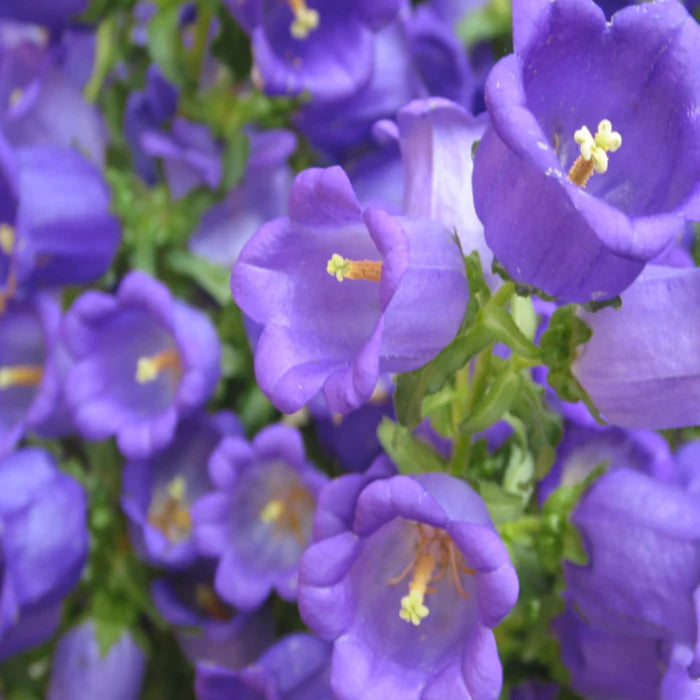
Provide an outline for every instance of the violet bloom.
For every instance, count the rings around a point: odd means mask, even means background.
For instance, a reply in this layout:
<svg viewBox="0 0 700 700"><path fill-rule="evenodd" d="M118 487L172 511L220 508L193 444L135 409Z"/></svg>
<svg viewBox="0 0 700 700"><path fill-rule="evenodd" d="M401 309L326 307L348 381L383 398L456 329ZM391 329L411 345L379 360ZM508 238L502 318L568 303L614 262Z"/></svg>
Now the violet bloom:
<svg viewBox="0 0 700 700"><path fill-rule="evenodd" d="M567 423L562 441L557 449L557 457L550 471L540 484L539 495L541 500L545 500L553 490L561 486L568 487L582 482L597 468L605 464L609 470L623 468L634 469L650 475L654 478L665 481L672 480L675 468L668 443L657 432L625 430L615 427L610 428L581 426L573 423Z"/></svg>
<svg viewBox="0 0 700 700"><path fill-rule="evenodd" d="M263 131L253 131L249 132L250 150L243 181L230 191L223 202L217 204L204 214L200 225L191 238L189 248L197 254L217 264L232 267L244 245L260 226L269 220L286 214L287 201L292 180L292 172L286 161L296 148L296 137L292 132L282 129Z"/></svg>
<svg viewBox="0 0 700 700"><path fill-rule="evenodd" d="M360 0L351 4L332 0L291 0L284 2L274 0L227 0L227 4L232 13L251 34L256 73L263 89L270 95L297 95L307 90L317 100L342 99L354 93L369 80L373 66L374 31L394 18L403 4L403 0Z"/></svg>
<svg viewBox="0 0 700 700"><path fill-rule="evenodd" d="M580 530L589 560L585 567L565 562L566 596L590 625L611 633L655 640L666 645L681 645L689 650L689 658L685 666L697 671L700 658L696 603L700 592L700 499L675 485L663 483L637 471L619 468L604 475L594 483L573 512L572 521Z"/></svg>
<svg viewBox="0 0 700 700"><path fill-rule="evenodd" d="M0 457L6 456L27 431L38 429L51 416L59 399L61 375L58 353L58 336L61 317L59 303L48 295L36 295L25 302L11 301L0 313L0 427Z"/></svg>
<svg viewBox="0 0 700 700"><path fill-rule="evenodd" d="M648 262L666 248L688 220L700 217L700 131L696 106L700 101L700 28L678 1L661 1L623 9L607 24L603 11L591 0L517 0L513 3L514 53L501 60L493 69L486 85L486 101L492 122L477 150L474 177L475 204L490 247L512 276L567 301L582 302L613 297L630 285Z"/></svg>
<svg viewBox="0 0 700 700"><path fill-rule="evenodd" d="M366 486L357 499L353 528L317 542L303 554L300 569L299 607L303 619L317 635L334 643L331 684L337 698L497 698L502 685L502 673L492 629L510 610L518 595L518 581L504 545L496 533L482 499L466 483L442 473L433 473L376 480ZM348 495L351 502L356 498L354 486Z"/></svg>
<svg viewBox="0 0 700 700"><path fill-rule="evenodd" d="M71 477L59 471L49 453L37 448L26 448L0 460L0 661L48 639L58 627L63 599L78 582L88 553L88 534L86 524L86 498L81 486Z"/></svg>
<svg viewBox="0 0 700 700"><path fill-rule="evenodd" d="M238 613L221 599L214 589L215 560L199 559L187 570L168 573L167 577L154 581L151 590L153 601L161 615L174 629L179 644L186 657L193 665L203 663L233 669L241 668L253 662L275 639L274 623L269 605L251 614Z"/></svg>
<svg viewBox="0 0 700 700"><path fill-rule="evenodd" d="M48 696L48 700L74 700L79 697L94 698L101 700L138 700L146 668L146 658L143 651L134 640L130 632L126 631L120 637L109 649L105 655L101 654L96 637L94 621L87 620L63 635L57 644L54 654Z"/></svg>
<svg viewBox="0 0 700 700"><path fill-rule="evenodd" d="M593 336L580 350L572 370L603 416L612 423L623 427L657 429L690 426L700 424L700 357L697 350L700 345L700 271L695 268L677 268L648 266L644 273L622 296L622 307L617 310L606 308L596 313L583 313L582 318L593 329Z"/></svg>
<svg viewBox="0 0 700 700"><path fill-rule="evenodd" d="M126 466L123 478L122 506L131 523L131 538L137 551L152 563L178 567L193 563L197 555L192 529L191 506L197 498L213 488L207 474L207 464L212 454L225 435L242 435L242 429L236 417L228 412L214 415L201 414L180 422L171 443L150 459L129 462Z"/></svg>
<svg viewBox="0 0 700 700"><path fill-rule="evenodd" d="M311 169L297 175L290 194L289 216L265 224L246 245L232 273L232 296L247 315L264 326L255 353L256 377L261 388L277 407L288 413L300 409L323 387L329 409L344 414L368 401L381 373L409 371L426 363L456 335L466 307L468 291L462 256L450 232L435 221L393 217L377 209L361 209L346 174L338 167L326 169Z"/></svg>
<svg viewBox="0 0 700 700"><path fill-rule="evenodd" d="M222 174L221 157L221 149L206 126L190 122L177 116L173 122L171 131L167 133L147 131L141 135L140 145L146 155L163 159L166 178L173 198L177 199L183 197L196 187L205 186L214 189L219 186Z"/></svg>
<svg viewBox="0 0 700 700"><path fill-rule="evenodd" d="M199 409L213 392L220 374L220 345L216 331L206 314L172 297L166 286L138 270L124 277L115 296L91 290L77 299L65 317L63 329L64 340L75 362L68 372L65 385L65 397L77 428L87 440L100 440L114 435L123 454L130 459L144 459L168 445L173 437L178 419Z"/></svg>
<svg viewBox="0 0 700 700"><path fill-rule="evenodd" d="M85 101L81 87L75 84L67 70L71 66L59 64L60 53L66 54L69 47L46 47L25 41L18 45L0 48L0 127L8 141L15 147L39 145L50 145L68 148L76 148L98 166L103 167L107 137L106 130L96 108Z"/></svg>
<svg viewBox="0 0 700 700"><path fill-rule="evenodd" d="M555 620L554 629L561 645L563 661L571 675L571 685L574 690L593 700L695 700L700 680L689 675L687 666L693 653L680 645L670 646L652 638L613 633L589 625L569 607L564 614Z"/></svg>
<svg viewBox="0 0 700 700"><path fill-rule="evenodd" d="M109 267L119 245L120 235L119 223L109 212L109 192L98 170L75 150L51 146L34 146L13 151L4 143L0 143L0 167L3 171L0 180L0 236L0 296L8 296L39 286L52 287L93 281Z"/></svg>
<svg viewBox="0 0 700 700"><path fill-rule="evenodd" d="M216 591L227 601L244 611L256 610L274 588L283 599L292 601L296 599L299 558L311 539L312 520L318 492L327 478L307 462L300 432L283 425L275 425L263 429L250 444L242 438L230 437L222 442L210 461L210 477L217 490L199 499L192 510L197 546L202 554L219 558L215 582Z"/></svg>
<svg viewBox="0 0 700 700"><path fill-rule="evenodd" d="M44 0L3 0L0 10L0 17L56 27L65 26L73 16L82 12L87 8L88 0L52 0L48 2Z"/></svg>
<svg viewBox="0 0 700 700"><path fill-rule="evenodd" d="M197 700L221 700L225 698L246 698L250 700L320 700L331 696L329 677L331 645L309 634L297 633L283 638L262 654L255 663L238 671L203 664L197 665L195 687Z"/></svg>

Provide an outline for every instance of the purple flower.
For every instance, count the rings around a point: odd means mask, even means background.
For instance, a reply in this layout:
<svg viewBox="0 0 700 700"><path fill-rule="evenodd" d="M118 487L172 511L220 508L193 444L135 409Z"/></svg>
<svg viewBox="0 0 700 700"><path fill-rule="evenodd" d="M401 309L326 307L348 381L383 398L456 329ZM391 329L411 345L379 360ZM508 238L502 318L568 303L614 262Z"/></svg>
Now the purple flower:
<svg viewBox="0 0 700 700"><path fill-rule="evenodd" d="M52 457L39 448L26 448L0 460L0 660L43 642L50 637L58 626L62 600L78 582L88 552L88 534L86 526L86 500L83 490L73 478L58 471Z"/></svg>
<svg viewBox="0 0 700 700"><path fill-rule="evenodd" d="M207 465L212 454L224 436L243 434L240 424L234 414L220 413L212 416L201 414L180 422L171 443L149 460L133 461L126 465L123 478L122 506L132 525L131 538L137 550L151 563L177 567L193 563L197 555L192 529L191 506L197 498L213 488L207 473Z"/></svg>
<svg viewBox="0 0 700 700"><path fill-rule="evenodd" d="M700 271L694 268L674 268L648 266L641 278L622 294L622 307L617 310L606 308L594 314L585 312L581 317L593 329L593 336L581 349L571 369L603 416L612 423L625 427L654 429L683 427L700 423L700 358L697 352L700 342Z"/></svg>
<svg viewBox="0 0 700 700"><path fill-rule="evenodd" d="M258 700L319 700L331 695L329 679L331 648L329 644L309 634L297 633L284 637L259 657L255 663L236 672L227 669L201 664L197 666L195 688L197 700L219 700L223 698L247 698Z"/></svg>
<svg viewBox="0 0 700 700"><path fill-rule="evenodd" d="M334 0L292 0L281 2L277 0L228 0L227 4L234 15L251 34L255 66L262 88L270 95L296 95L307 90L317 100L341 99L354 93L368 81L373 67L373 31L393 19L403 4L403 0L360 0L354 3L339 3Z"/></svg>
<svg viewBox="0 0 700 700"><path fill-rule="evenodd" d="M48 3L44 0L4 0L0 9L0 17L28 22L60 27L68 23L71 17L85 10L88 4L88 0L53 0Z"/></svg>
<svg viewBox="0 0 700 700"><path fill-rule="evenodd" d="M685 666L700 659L697 602L700 591L700 499L675 485L663 483L637 471L619 468L604 475L593 484L573 513L572 521L580 530L589 559L585 567L565 562L566 596L590 625L610 633L653 640L669 645L679 644L689 649L690 658Z"/></svg>
<svg viewBox="0 0 700 700"><path fill-rule="evenodd" d="M184 571L170 572L166 578L156 580L152 586L151 592L154 602L160 613L169 624L174 627L178 642L188 660L193 664L204 663L232 669L241 668L253 662L274 639L274 626L270 606L265 607L251 614L238 613L224 602L215 591L213 584L216 566L215 560L201 559Z"/></svg>
<svg viewBox="0 0 700 700"><path fill-rule="evenodd" d="M490 247L512 276L569 302L614 297L632 283L648 261L658 255L683 228L685 221L700 217L700 161L695 155L700 147L697 105L700 100L700 54L694 49L700 41L700 28L678 1L646 3L619 11L608 24L602 10L591 0L515 0L513 10L515 53L501 60L493 69L486 85L486 101L492 121L477 151L474 176L475 203Z"/></svg>
<svg viewBox="0 0 700 700"><path fill-rule="evenodd" d="M297 411L322 388L330 411L346 413L368 401L381 373L409 371L426 363L455 336L464 313L468 292L462 257L449 231L433 221L393 217L375 208L362 211L345 173L339 167L307 170L296 177L290 194L289 217L266 223L245 246L231 276L233 297L246 314L265 328L256 347L255 366L259 385L277 407L286 412ZM433 312L439 303L440 314Z"/></svg>
<svg viewBox="0 0 700 700"><path fill-rule="evenodd" d="M86 439L99 440L116 435L120 450L130 459L145 459L169 444L173 437L178 419L199 409L213 392L220 373L220 346L216 332L207 315L172 297L165 285L136 270L124 278L115 297L92 290L79 297L65 316L63 334L67 346L75 361L66 378L65 396L76 426Z"/></svg>
<svg viewBox="0 0 700 700"><path fill-rule="evenodd" d="M242 438L231 437L224 440L210 460L210 478L218 490L199 499L192 509L197 545L202 554L219 558L215 582L217 593L241 610L254 610L261 606L273 588L286 600L296 600L299 557L311 539L312 520L318 492L327 477L307 463L301 436L296 430L283 425L275 425L262 430L250 444Z"/></svg>
<svg viewBox="0 0 700 700"><path fill-rule="evenodd" d="M505 547L493 528L484 502L466 483L444 474L435 473L374 480L357 497L353 528L318 541L303 554L300 570L299 608L303 619L317 635L334 643L331 684L337 698L384 697L419 698L496 698L501 690L502 673L492 629L509 611L517 599L518 581ZM356 484L349 481L349 503L356 499Z"/></svg>
<svg viewBox="0 0 700 700"><path fill-rule="evenodd" d="M60 308L56 300L47 295L37 295L24 302L11 301L0 314L0 424L0 457L4 457L27 431L37 429L50 417L58 402L61 377L58 338L60 319Z"/></svg>
<svg viewBox="0 0 700 700"><path fill-rule="evenodd" d="M57 644L54 655L48 696L48 700L73 700L79 697L101 698L99 700L135 700L139 698L146 667L146 656L128 631L124 632L117 642L113 644L105 655L101 654L95 634L95 626L93 620L88 620L63 635Z"/></svg>
<svg viewBox="0 0 700 700"><path fill-rule="evenodd" d="M217 264L232 267L244 245L259 227L267 221L286 213L288 195L292 180L292 172L286 161L296 148L296 137L288 130L279 130L249 132L250 150L246 171L242 183L230 191L225 200L204 214L201 224L190 240L190 250Z"/></svg>
<svg viewBox="0 0 700 700"><path fill-rule="evenodd" d="M92 281L107 270L115 254L120 240L120 224L109 212L109 193L98 170L75 150L51 146L33 146L12 151L3 143L0 147L4 172L0 177L0 189L5 190L8 198L0 207L0 282L6 289L0 293L6 297L38 286L51 287Z"/></svg>
<svg viewBox="0 0 700 700"><path fill-rule="evenodd" d="M171 193L174 199L183 197L196 187L203 185L213 189L219 186L222 173L220 147L212 137L207 126L193 123L179 117L174 119L170 133L162 133L154 131L145 131L140 138L140 145L147 156L163 158L165 173Z"/></svg>

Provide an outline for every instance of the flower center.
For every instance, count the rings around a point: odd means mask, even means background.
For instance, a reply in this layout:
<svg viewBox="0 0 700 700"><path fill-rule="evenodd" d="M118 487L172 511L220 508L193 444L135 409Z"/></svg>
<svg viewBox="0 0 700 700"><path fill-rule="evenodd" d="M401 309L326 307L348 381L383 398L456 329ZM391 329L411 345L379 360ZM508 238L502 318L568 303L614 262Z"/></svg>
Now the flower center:
<svg viewBox="0 0 700 700"><path fill-rule="evenodd" d="M135 377L138 384L145 384L153 381L165 370L172 370L177 372L181 372L182 368L179 355L177 350L171 348L160 352L152 356L144 357L138 359Z"/></svg>
<svg viewBox="0 0 700 700"><path fill-rule="evenodd" d="M195 602L198 607L213 619L222 622L230 620L233 615L233 611L226 605L211 587L205 584L198 584L195 588Z"/></svg>
<svg viewBox="0 0 700 700"><path fill-rule="evenodd" d="M574 133L574 139L580 148L580 155L571 167L568 175L570 180L581 187L585 187L593 172L604 173L608 170L608 160L607 152L615 152L621 146L622 138L618 132L613 131L611 121L604 119L599 122L595 137L587 127L583 126Z"/></svg>
<svg viewBox="0 0 700 700"><path fill-rule="evenodd" d="M328 261L326 269L329 275L334 276L341 283L344 279L359 280L366 280L376 282L380 282L383 262L379 261L363 260L356 261L344 258L335 252Z"/></svg>
<svg viewBox="0 0 700 700"><path fill-rule="evenodd" d="M176 476L168 483L164 493L156 498L149 509L148 522L164 534L170 542L180 542L189 538L192 530L192 521L186 498L187 486L183 476Z"/></svg>
<svg viewBox="0 0 700 700"><path fill-rule="evenodd" d="M15 231L13 227L7 224L0 224L0 251L9 257L12 254L15 243Z"/></svg>
<svg viewBox="0 0 700 700"><path fill-rule="evenodd" d="M38 386L42 380L44 369L42 365L16 365L10 367L8 366L0 367L0 390L6 389L19 386L24 387Z"/></svg>
<svg viewBox="0 0 700 700"><path fill-rule="evenodd" d="M308 517L314 508L314 499L306 488L300 485L295 485L289 489L283 498L271 498L259 512L259 517L262 522L273 526L278 533L291 532L301 545L306 544L307 534L305 525L308 521Z"/></svg>
<svg viewBox="0 0 700 700"><path fill-rule="evenodd" d="M318 28L320 20L320 16L317 10L308 7L305 0L288 0L288 3L294 15L294 19L290 26L290 32L291 36L297 39L302 40L307 38L310 32Z"/></svg>
<svg viewBox="0 0 700 700"><path fill-rule="evenodd" d="M395 585L401 582L413 571L408 594L401 599L400 618L416 626L431 612L425 603L425 595L435 593L438 589L433 585L440 582L449 574L458 594L463 598L468 598L470 594L464 590L460 577L460 572L469 575L474 575L476 571L459 562L463 557L456 549L450 537L442 530L423 524L417 525L418 535L416 555L402 572L388 581L389 585Z"/></svg>

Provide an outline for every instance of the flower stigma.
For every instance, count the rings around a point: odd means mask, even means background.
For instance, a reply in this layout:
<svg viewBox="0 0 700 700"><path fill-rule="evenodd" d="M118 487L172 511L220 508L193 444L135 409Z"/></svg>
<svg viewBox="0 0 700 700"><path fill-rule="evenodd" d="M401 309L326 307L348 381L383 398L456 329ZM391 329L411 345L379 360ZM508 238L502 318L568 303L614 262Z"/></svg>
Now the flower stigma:
<svg viewBox="0 0 700 700"><path fill-rule="evenodd" d="M318 11L308 7L305 0L288 0L288 3L294 15L294 19L290 26L290 32L291 36L297 39L302 40L307 38L310 32L318 28L320 21L320 16Z"/></svg>
<svg viewBox="0 0 700 700"><path fill-rule="evenodd" d="M615 152L620 148L622 141L621 133L612 130L612 125L609 119L604 119L599 122L595 137L591 134L590 130L584 125L574 133L574 139L580 148L580 155L572 166L568 174L570 180L581 187L585 187L593 172L603 173L607 172L609 160L606 152Z"/></svg>
<svg viewBox="0 0 700 700"><path fill-rule="evenodd" d="M345 258L335 252L329 260L327 264L326 270L328 274L335 277L337 281L341 282L345 279L358 280L366 280L376 282L380 282L383 262L379 261L363 260L356 261Z"/></svg>
<svg viewBox="0 0 700 700"><path fill-rule="evenodd" d="M0 367L0 391L12 387L27 387L40 385L43 375L43 367L40 365L18 365L9 367L8 366Z"/></svg>
<svg viewBox="0 0 700 700"><path fill-rule="evenodd" d="M425 602L425 595L435 593L438 589L433 585L440 582L449 574L459 596L466 599L470 596L461 583L460 574L474 575L476 571L459 563L457 558L462 556L456 552L454 543L445 532L431 526L421 524L417 526L418 538L416 555L402 572L388 581L388 585L395 585L401 582L413 571L408 594L402 597L399 618L416 626L431 612Z"/></svg>
<svg viewBox="0 0 700 700"><path fill-rule="evenodd" d="M152 356L138 358L135 376L136 381L140 384L145 384L154 381L164 370L171 369L177 371L182 369L179 355L177 351L171 348L160 352Z"/></svg>
<svg viewBox="0 0 700 700"><path fill-rule="evenodd" d="M291 487L283 497L276 497L269 500L259 512L259 517L262 522L272 525L277 534L284 534L290 532L300 544L304 545L309 537L305 527L309 521L309 517L315 506L315 502L309 491L303 485L298 484Z"/></svg>
<svg viewBox="0 0 700 700"><path fill-rule="evenodd" d="M15 243L15 231L13 227L7 224L0 224L0 251L6 255L11 255L13 251Z"/></svg>
<svg viewBox="0 0 700 700"><path fill-rule="evenodd" d="M148 517L148 522L164 534L170 542L179 542L185 540L190 536L192 528L192 521L187 501L187 486L185 480L182 476L175 476L166 486L165 493L156 498L149 510Z"/></svg>

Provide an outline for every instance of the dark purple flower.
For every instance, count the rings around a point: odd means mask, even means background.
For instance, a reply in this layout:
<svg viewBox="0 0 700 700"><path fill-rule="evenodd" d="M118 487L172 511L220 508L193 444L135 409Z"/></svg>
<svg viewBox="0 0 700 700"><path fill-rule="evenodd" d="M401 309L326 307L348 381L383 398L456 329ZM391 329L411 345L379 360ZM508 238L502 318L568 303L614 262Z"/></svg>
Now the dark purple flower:
<svg viewBox="0 0 700 700"><path fill-rule="evenodd" d="M693 653L680 645L670 647L653 638L612 633L589 625L570 608L554 622L554 629L561 644L563 662L571 673L571 688L593 700L695 700L700 680L691 678L687 670Z"/></svg>
<svg viewBox="0 0 700 700"><path fill-rule="evenodd" d="M50 637L58 626L62 600L78 582L88 551L88 534L86 524L86 500L83 490L73 478L59 472L51 455L37 448L26 448L0 460L0 660L43 642Z"/></svg>
<svg viewBox="0 0 700 700"><path fill-rule="evenodd" d="M353 528L318 541L303 554L300 570L299 608L304 620L317 635L334 643L331 684L337 698L383 697L420 698L496 698L501 690L502 673L492 629L512 607L518 594L518 581L505 547L493 528L484 502L466 483L444 474L434 473L374 480L357 497ZM346 477L349 503L355 502L357 484Z"/></svg>
<svg viewBox="0 0 700 700"><path fill-rule="evenodd" d="M0 177L0 190L9 197L0 207L0 284L6 289L0 295L9 296L36 287L49 287L93 281L109 267L119 244L120 228L118 221L109 213L109 192L98 170L75 150L52 146L34 146L13 151L3 144L0 148L4 155L0 158L5 171Z"/></svg>
<svg viewBox="0 0 700 700"><path fill-rule="evenodd" d="M395 139L385 144L378 150L371 150L356 158L347 161L342 165L350 179L358 200L363 208L376 208L393 215L403 215L403 167L398 146Z"/></svg>
<svg viewBox="0 0 700 700"><path fill-rule="evenodd" d="M214 415L201 414L180 422L171 443L163 450L148 460L128 462L123 477L122 506L132 525L131 538L140 554L153 563L176 567L191 564L197 556L192 529L191 506L197 498L213 488L208 476L207 466L212 454L225 435L242 435L242 429L236 417L228 412Z"/></svg>
<svg viewBox="0 0 700 700"><path fill-rule="evenodd" d="M555 700L559 691L559 687L552 683L542 683L535 681L531 681L515 687L510 695L510 700Z"/></svg>
<svg viewBox="0 0 700 700"><path fill-rule="evenodd" d="M245 246L231 276L233 297L246 314L265 328L256 347L255 367L259 385L277 407L286 412L296 412L322 388L330 411L346 413L368 401L381 373L408 371L425 364L454 337L464 313L469 292L462 257L449 231L433 221L393 217L377 209L361 209L346 175L339 167L307 170L296 177L290 194L289 217L266 223ZM440 314L433 312L439 303Z"/></svg>
<svg viewBox="0 0 700 700"><path fill-rule="evenodd" d="M622 294L622 305L620 309L605 308L596 313L583 313L582 318L592 328L593 336L580 350L572 368L576 377L590 396L603 417L612 423L623 427L654 429L690 426L700 424L700 357L696 349L700 346L700 271L694 268L673 268L650 265L636 282Z"/></svg>
<svg viewBox="0 0 700 700"><path fill-rule="evenodd" d="M604 475L594 483L573 512L572 521L580 530L589 560L585 567L565 562L566 596L589 624L610 633L654 640L669 645L679 644L689 649L691 655L685 667L700 660L697 602L700 591L700 499L674 484L667 484L631 469L617 469Z"/></svg>
<svg viewBox="0 0 700 700"><path fill-rule="evenodd" d="M220 265L232 267L244 245L259 227L267 221L285 214L293 174L286 160L296 150L296 137L289 130L274 130L249 132L250 152L243 181L229 193L224 201L216 205L203 215L201 224L190 240L190 250Z"/></svg>
<svg viewBox="0 0 700 700"><path fill-rule="evenodd" d="M160 613L169 624L174 627L177 639L185 655L192 664L204 663L232 669L241 668L253 662L274 640L274 626L270 606L250 614L238 613L224 602L214 590L215 560L201 559L184 571L170 572L166 578L156 580L152 586L151 592L154 602Z"/></svg>
<svg viewBox="0 0 700 700"><path fill-rule="evenodd" d="M171 132L167 133L154 131L145 131L140 138L140 145L146 155L163 159L166 178L173 198L178 200L196 187L203 185L213 189L219 186L222 172L220 147L212 137L208 128L203 125L193 123L177 116L173 121Z"/></svg>
<svg viewBox="0 0 700 700"><path fill-rule="evenodd" d="M59 303L48 295L36 295L25 302L11 301L0 312L0 412L0 457L7 455L26 431L38 429L50 417L58 402L60 389L61 373L58 336L61 317Z"/></svg>
<svg viewBox="0 0 700 700"><path fill-rule="evenodd" d="M550 472L540 483L539 494L541 500L545 500L553 490L560 486L568 487L582 482L598 467L606 465L609 470L621 468L635 469L662 481L671 481L675 468L668 443L659 435L653 432L637 430L625 430L617 427L605 428L599 425L593 427L581 426L574 423L567 423L562 441L557 449L557 457Z"/></svg>
<svg viewBox="0 0 700 700"><path fill-rule="evenodd" d="M170 444L178 419L199 409L213 392L220 374L220 346L216 330L205 314L172 297L167 287L139 270L124 277L115 296L92 290L79 297L65 317L63 329L64 340L75 362L68 373L65 385L65 396L77 428L86 439L99 440L116 435L120 450L130 459L144 459Z"/></svg>
<svg viewBox="0 0 700 700"><path fill-rule="evenodd" d="M696 106L700 100L700 28L678 1L645 3L619 11L608 24L602 10L591 0L515 0L513 9L514 53L495 65L486 85L486 100L492 122L477 150L474 177L475 205L493 252L513 277L568 301L582 302L613 297L623 291L683 228L685 221L700 217L700 132Z"/></svg>
<svg viewBox="0 0 700 700"><path fill-rule="evenodd" d="M210 461L210 477L217 490L199 499L192 510L197 545L202 554L219 558L215 582L217 593L241 610L254 610L260 607L273 588L286 600L296 600L299 558L311 539L312 522L318 491L327 478L307 462L301 436L295 429L282 425L265 427L250 444L242 438L231 437L224 439Z"/></svg>
<svg viewBox="0 0 700 700"><path fill-rule="evenodd" d="M283 3L278 0L228 0L229 9L251 34L256 74L263 90L272 95L295 95L307 91L317 100L342 99L354 93L368 81L373 67L373 31L392 20L403 6L403 0L362 0L352 3L340 3L335 0L292 0Z"/></svg>
<svg viewBox="0 0 700 700"><path fill-rule="evenodd" d="M197 666L195 688L197 700L221 700L226 697L250 700L320 700L331 696L329 677L331 645L309 634L297 633L283 638L261 655L255 663L236 672L223 668L201 664Z"/></svg>
<svg viewBox="0 0 700 700"><path fill-rule="evenodd" d="M58 27L66 25L72 16L84 11L88 4L88 0L52 0L48 2L44 0L4 0L0 8L0 17Z"/></svg>
<svg viewBox="0 0 700 700"><path fill-rule="evenodd" d="M96 637L94 621L87 620L62 636L57 645L54 655L48 696L48 700L73 700L79 697L88 697L103 700L135 700L139 698L146 667L146 658L143 651L134 640L130 632L126 631L109 649L105 655L101 654Z"/></svg>

